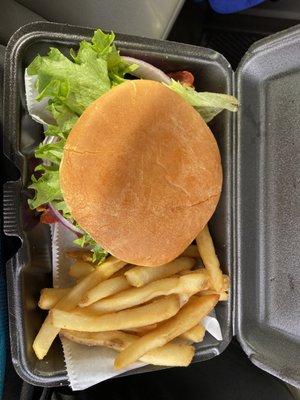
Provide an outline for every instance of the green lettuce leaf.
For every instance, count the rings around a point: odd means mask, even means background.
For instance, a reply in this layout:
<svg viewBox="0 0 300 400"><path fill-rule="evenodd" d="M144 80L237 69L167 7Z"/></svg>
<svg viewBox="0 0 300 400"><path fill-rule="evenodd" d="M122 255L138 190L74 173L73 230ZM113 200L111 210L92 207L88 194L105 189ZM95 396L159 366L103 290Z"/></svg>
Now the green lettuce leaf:
<svg viewBox="0 0 300 400"><path fill-rule="evenodd" d="M210 122L214 117L224 110L228 110L234 112L238 111L238 101L234 96L223 94L207 92L197 92L192 88L185 86L178 82L172 79L171 84L167 85L170 89L174 91L184 98L187 102L195 108L206 122Z"/></svg>
<svg viewBox="0 0 300 400"><path fill-rule="evenodd" d="M38 180L32 175L32 184L28 187L35 190L35 196L33 199L29 199L29 205L32 210L43 204L45 204L54 200L62 200L62 195L59 182L59 170L47 170L47 168L44 168L42 175Z"/></svg>
<svg viewBox="0 0 300 400"><path fill-rule="evenodd" d="M108 75L112 86L119 84L125 81L125 74L132 72L138 67L132 64L130 65L123 61L114 43L115 35L112 31L110 34L106 34L99 29L95 31L91 42L83 41L80 44L79 50L77 54L71 49L71 55L75 62L81 62L83 58L85 51L91 50L97 54L97 56L105 60L107 64Z"/></svg>
<svg viewBox="0 0 300 400"><path fill-rule="evenodd" d="M93 253L92 262L96 262L99 264L103 262L109 253L105 251L105 250L94 241L90 235L86 233L79 238L75 240L73 242L81 247L88 247L92 252Z"/></svg>
<svg viewBox="0 0 300 400"><path fill-rule="evenodd" d="M32 184L28 187L34 190L34 198L29 200L29 206L33 209L49 202L67 218L74 223L74 221L61 193L59 182L59 166L62 158L65 141L69 133L79 117L91 103L114 86L123 82L125 74L132 72L137 66L127 64L122 59L114 44L115 34L105 34L100 30L96 30L91 42L84 41L80 43L78 51L71 49L69 58L55 48L50 48L49 53L45 56L38 55L27 68L28 75L36 75L36 87L38 92L37 101L47 98L49 110L56 121L56 125L49 125L44 135L58 137L57 143L41 143L35 152L35 157L41 159L43 163L36 168L35 173L32 177ZM101 262L108 254L86 233L79 241L81 246L88 246L92 249L94 256L94 261ZM41 176L37 179L37 173Z"/></svg>
<svg viewBox="0 0 300 400"><path fill-rule="evenodd" d="M65 140L62 139L56 143L41 143L38 147L35 152L35 157L43 160L46 161L46 160L52 163L52 166L56 166L59 168L60 163L62 158L64 143L65 145Z"/></svg>
<svg viewBox="0 0 300 400"><path fill-rule="evenodd" d="M46 97L50 97L51 103L55 106L65 106L67 111L73 114L73 116L78 116L96 99L111 88L111 84L109 79L106 61L102 58L98 58L96 53L90 49L85 49L82 53L78 63L72 61L65 56L57 48L51 48L47 56L43 57L37 56L27 70L29 75L37 75L36 85L39 94L36 100L38 101Z"/></svg>
<svg viewBox="0 0 300 400"><path fill-rule="evenodd" d="M68 108L65 104L61 104L57 101L49 99L49 103L48 108L52 114L55 120L56 120L57 126L53 125L49 125L47 131L44 133L47 135L51 135L51 132L48 132L50 128L55 129L56 127L56 134L53 136L58 136L66 138L79 117ZM58 133L59 129L63 135Z"/></svg>
<svg viewBox="0 0 300 400"><path fill-rule="evenodd" d="M123 61L113 42L116 36L112 33L106 34L100 30L96 30L92 39L92 42L82 41L77 52L73 48L70 52L71 59L67 57L56 48L51 48L47 56L42 56L38 55L27 68L28 75L37 75L36 83L36 87L38 91L37 102L44 98L50 98L48 107L58 125L64 129L71 128L82 113L91 103L115 85L123 82L125 74L133 71L137 66L130 65Z"/></svg>

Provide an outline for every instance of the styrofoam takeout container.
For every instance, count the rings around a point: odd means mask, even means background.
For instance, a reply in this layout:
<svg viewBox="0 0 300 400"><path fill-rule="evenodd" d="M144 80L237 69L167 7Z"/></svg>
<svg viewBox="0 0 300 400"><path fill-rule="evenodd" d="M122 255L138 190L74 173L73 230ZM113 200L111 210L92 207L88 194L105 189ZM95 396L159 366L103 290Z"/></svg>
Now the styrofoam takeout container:
<svg viewBox="0 0 300 400"><path fill-rule="evenodd" d="M296 163L299 156L300 96L300 30L296 27L263 40L252 46L243 59L236 73L222 55L210 49L165 41L147 39L131 36L117 35L117 45L122 54L146 60L165 71L189 70L195 75L196 90L235 94L241 103L238 116L224 111L210 123L221 152L224 175L224 181L221 199L210 225L215 244L223 269L231 278L231 295L229 301L217 304L216 312L223 334L223 341L219 342L208 334L197 347L194 362L211 358L221 353L235 335L254 364L296 386L300 386L300 372L299 350L300 342L299 313L300 307L298 258L296 252L299 241L299 201L296 205L297 190L299 183L299 168ZM39 22L24 26L14 34L8 45L5 66L4 126L4 152L20 172L20 179L6 182L4 189L4 228L6 235L20 237L21 245L7 265L11 352L15 368L23 379L36 385L53 386L69 383L59 341L53 346L44 360L37 360L32 349L32 342L46 314L37 307L40 289L51 286L51 241L49 228L36 222L27 207L27 189L32 169L31 161L34 150L43 138L43 127L31 119L26 108L24 88L24 70L37 54L46 54L50 46L57 47L66 53L84 39L89 39L93 33L92 29L60 24ZM156 368L147 366L144 371Z"/></svg>

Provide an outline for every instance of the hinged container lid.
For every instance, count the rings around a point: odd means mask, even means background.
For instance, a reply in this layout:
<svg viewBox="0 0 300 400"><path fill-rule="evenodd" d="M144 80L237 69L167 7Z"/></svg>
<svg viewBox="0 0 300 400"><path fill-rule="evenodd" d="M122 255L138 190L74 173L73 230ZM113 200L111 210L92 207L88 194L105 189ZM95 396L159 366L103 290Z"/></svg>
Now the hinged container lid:
<svg viewBox="0 0 300 400"><path fill-rule="evenodd" d="M300 44L300 30L298 26L258 42L251 47L242 60L237 72L237 93L240 103L240 109L237 121L236 162L236 206L235 233L236 243L235 332L243 348L254 364L276 376L296 386L300 386L300 270L299 266L300 254L300 195L299 191L300 173Z"/></svg>

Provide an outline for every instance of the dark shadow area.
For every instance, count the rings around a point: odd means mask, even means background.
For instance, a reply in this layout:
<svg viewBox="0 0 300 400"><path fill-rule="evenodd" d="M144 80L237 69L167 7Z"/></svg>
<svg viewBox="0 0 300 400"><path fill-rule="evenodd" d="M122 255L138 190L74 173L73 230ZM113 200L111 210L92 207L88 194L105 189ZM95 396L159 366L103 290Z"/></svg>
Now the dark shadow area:
<svg viewBox="0 0 300 400"><path fill-rule="evenodd" d="M213 11L206 1L202 2L198 2L193 0L187 0L184 5L168 37L169 40L212 48L225 56L235 70L241 59L249 47L255 42L260 39L300 23L291 14L290 18L281 18L279 13L275 13L272 17L272 12L266 13L264 9L260 7L255 8L256 13L241 12L233 14L219 14ZM283 4L284 0L278 0L277 3ZM275 3L270 1L266 3Z"/></svg>

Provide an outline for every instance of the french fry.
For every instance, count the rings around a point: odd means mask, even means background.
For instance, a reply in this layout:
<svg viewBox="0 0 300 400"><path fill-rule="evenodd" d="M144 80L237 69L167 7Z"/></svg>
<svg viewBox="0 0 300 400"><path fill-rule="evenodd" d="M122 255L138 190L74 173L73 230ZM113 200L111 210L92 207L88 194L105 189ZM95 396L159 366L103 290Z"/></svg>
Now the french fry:
<svg viewBox="0 0 300 400"><path fill-rule="evenodd" d="M197 325L181 335L180 336L179 338L190 341L195 343L200 342L203 340L205 333L205 328L201 323L197 324ZM153 330L157 328L158 324L153 324L147 326L136 328L127 329L126 332L133 333L139 336L141 336L148 332Z"/></svg>
<svg viewBox="0 0 300 400"><path fill-rule="evenodd" d="M154 324L148 325L140 327L137 327L126 329L126 332L130 332L135 333L140 336L141 335L154 329L158 326L156 323Z"/></svg>
<svg viewBox="0 0 300 400"><path fill-rule="evenodd" d="M109 278L124 267L127 263L116 258L112 256L111 256L107 258L105 262L97 267L101 272L103 279L107 279Z"/></svg>
<svg viewBox="0 0 300 400"><path fill-rule="evenodd" d="M204 296L200 297L194 296L180 310L174 317L160 325L159 327L141 337L132 344L125 348L117 357L115 361L115 368L119 369L125 367L139 359L147 352L156 348L163 346L175 338L197 325L199 321L211 311L218 302L219 296L217 295L211 295L209 296Z"/></svg>
<svg viewBox="0 0 300 400"><path fill-rule="evenodd" d="M95 266L90 263L79 260L72 265L69 270L69 275L79 280L95 270L95 268L99 268L103 270L103 278L107 278L119 272L126 264L125 262L118 260L113 257L109 257L104 263L99 266Z"/></svg>
<svg viewBox="0 0 300 400"><path fill-rule="evenodd" d="M205 327L200 323L182 334L181 336L180 334L180 338L190 341L194 343L198 343L202 341L205 335Z"/></svg>
<svg viewBox="0 0 300 400"><path fill-rule="evenodd" d="M33 343L33 349L38 359L43 359L48 352L50 347L58 333L59 333L59 329L58 329L52 325L51 319L48 312L48 314L41 327Z"/></svg>
<svg viewBox="0 0 300 400"><path fill-rule="evenodd" d="M114 273L111 277L124 276L126 275L124 274L132 268L132 265L126 265L118 271Z"/></svg>
<svg viewBox="0 0 300 400"><path fill-rule="evenodd" d="M133 307L151 300L152 299L159 296L171 294L174 292L174 288L178 285L179 281L179 277L173 277L152 282L147 285L138 288L136 287L127 289L122 292L116 294L106 299L101 300L87 307L88 312L97 314L101 314L118 311Z"/></svg>
<svg viewBox="0 0 300 400"><path fill-rule="evenodd" d="M149 267L137 266L132 268L125 273L126 278L132 286L139 287L144 286L144 285L153 281L169 277L181 271L191 269L195 265L195 261L193 258L185 257L180 257L175 260L167 264L161 266L155 267Z"/></svg>
<svg viewBox="0 0 300 400"><path fill-rule="evenodd" d="M181 256L191 257L192 258L200 259L200 255L198 250L197 245L189 245L184 251Z"/></svg>
<svg viewBox="0 0 300 400"><path fill-rule="evenodd" d="M76 285L70 291L66 296L62 297L56 305L56 308L66 311L70 311L76 308L84 293L103 280L105 275L106 278L110 276L109 273L113 274L117 270L121 268L124 263L115 259L114 257L109 257L104 263L96 267L95 270L85 277ZM38 358L43 360L60 329L52 325L51 319L48 315L41 327L34 341L33 348Z"/></svg>
<svg viewBox="0 0 300 400"><path fill-rule="evenodd" d="M67 257L77 261L82 261L91 263L92 261L93 255L91 251L85 250L70 250L65 252Z"/></svg>
<svg viewBox="0 0 300 400"><path fill-rule="evenodd" d="M196 294L199 296L202 296L214 294L218 294L220 297L219 296L219 301L227 301L229 297L228 293L224 291L219 293L214 290L208 289L209 290L198 291L200 292Z"/></svg>
<svg viewBox="0 0 300 400"><path fill-rule="evenodd" d="M228 275L223 274L223 280L222 291L227 291L230 287L230 280Z"/></svg>
<svg viewBox="0 0 300 400"><path fill-rule="evenodd" d="M205 268L200 268L184 275L179 278L179 285L178 294L182 294L184 293L191 294L191 295L198 292L198 291L208 289L210 284L210 280L209 275L206 270Z"/></svg>
<svg viewBox="0 0 300 400"><path fill-rule="evenodd" d="M100 332L114 330L125 330L131 328L144 326L159 322L174 316L180 307L178 297L174 295L157 300L152 303L135 308L98 316L87 313L85 314L81 311L80 313L63 311L55 308L50 311L50 315L53 325L59 329L66 329L87 332ZM204 300L209 296L203 296Z"/></svg>
<svg viewBox="0 0 300 400"><path fill-rule="evenodd" d="M137 336L118 331L98 332L94 333L86 332L81 332L62 330L60 334L66 338L77 343L89 346L104 346L120 351L124 349L129 345L135 342L139 338ZM140 361L148 364L166 366L185 366L189 365L193 357L195 349L190 345L170 343L160 348L152 350L141 357Z"/></svg>
<svg viewBox="0 0 300 400"><path fill-rule="evenodd" d="M207 224L202 231L198 235L196 239L197 244L200 255L205 267L208 271L211 277L213 288L218 292L222 292L223 279L222 272L220 268L220 264L217 255L216 255L214 246Z"/></svg>
<svg viewBox="0 0 300 400"><path fill-rule="evenodd" d="M62 297L63 297L70 292L71 288L45 288L41 290L41 293L38 305L41 309L45 310L49 310L55 306Z"/></svg>
<svg viewBox="0 0 300 400"><path fill-rule="evenodd" d="M69 271L69 275L74 278L76 279L80 279L86 276L95 270L95 267L89 263L84 262L80 260L78 261L77 261L72 265L70 266Z"/></svg>
<svg viewBox="0 0 300 400"><path fill-rule="evenodd" d="M116 276L118 277L111 278L99 283L99 284L94 287L86 292L81 299L79 306L81 307L85 307L97 301L120 292L130 287L128 280L123 276Z"/></svg>
<svg viewBox="0 0 300 400"><path fill-rule="evenodd" d="M84 292L92 287L96 284L103 279L102 275L98 269L87 276L80 282L75 286L72 289L68 294L60 299L55 307L62 308L69 311L75 308L79 302ZM59 328L54 327L51 321L49 313L41 327L33 343L33 348L35 352L38 359L43 359L49 350L49 349L55 338L59 332Z"/></svg>
<svg viewBox="0 0 300 400"><path fill-rule="evenodd" d="M223 301L228 301L229 297L229 294L226 292L221 292L220 295L220 300Z"/></svg>
<svg viewBox="0 0 300 400"><path fill-rule="evenodd" d="M219 294L220 296L219 301L227 301L229 297L228 293L226 291L229 289L230 283L229 277L227 275L223 274L223 282L222 291L220 292L218 292L210 287L209 289L198 291L200 292L196 294L199 296L214 294Z"/></svg>
<svg viewBox="0 0 300 400"><path fill-rule="evenodd" d="M228 290L230 286L230 280L228 275L224 274L223 275L222 292ZM199 271L203 270L207 271L207 269L202 268L198 268L191 271L187 270L188 271L181 271L179 274L179 276L183 276L192 274L196 274L200 272ZM213 286L210 278L210 288L208 289L212 289ZM215 290L214 292L216 292Z"/></svg>
<svg viewBox="0 0 300 400"><path fill-rule="evenodd" d="M133 307L147 302L156 297L174 294L193 294L208 288L210 283L209 275L205 269L199 269L197 273L193 273L178 277L176 276L155 281L141 287L130 288L114 295L99 301L86 308L90 313L101 314L118 311Z"/></svg>

